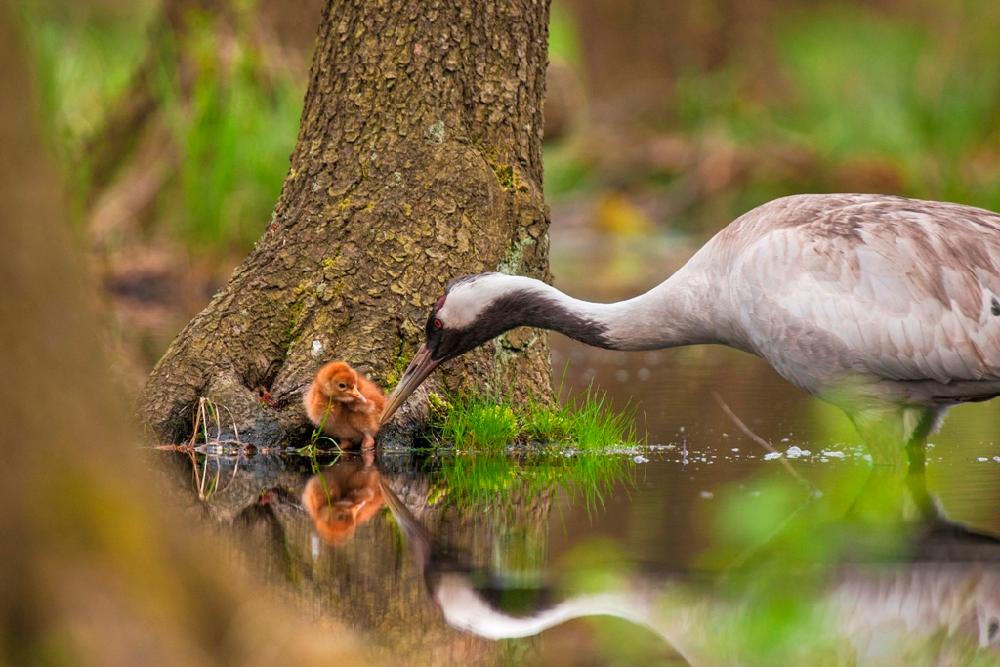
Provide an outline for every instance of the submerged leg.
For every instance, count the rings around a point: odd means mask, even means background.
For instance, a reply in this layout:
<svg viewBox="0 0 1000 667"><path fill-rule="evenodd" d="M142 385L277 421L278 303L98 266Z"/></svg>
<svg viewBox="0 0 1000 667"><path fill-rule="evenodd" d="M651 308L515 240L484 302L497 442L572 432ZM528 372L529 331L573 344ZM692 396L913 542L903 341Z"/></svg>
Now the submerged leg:
<svg viewBox="0 0 1000 667"><path fill-rule="evenodd" d="M920 415L915 415L917 422L910 434L906 447L908 465L906 482L910 497L923 520L928 521L935 521L942 518L935 502L926 487L926 448L927 438L934 426L937 416L933 410L923 408Z"/></svg>
<svg viewBox="0 0 1000 667"><path fill-rule="evenodd" d="M936 506L926 488L925 473L925 447L926 437L934 422L934 413L930 409L918 407L881 406L854 413L851 417L872 458L872 466L865 484L850 512L853 516L862 516L868 520L899 521L915 508L923 520L937 518Z"/></svg>
<svg viewBox="0 0 1000 667"><path fill-rule="evenodd" d="M902 518L916 508L917 518L927 529L925 537L933 543L945 539L973 540L996 545L1000 539L970 529L963 524L948 520L942 513L926 485L926 442L937 421L939 413L929 408L909 406L893 411L871 412L855 417L855 423L872 455L873 465L868 479L851 512L856 516L863 516L867 519L878 517L882 519Z"/></svg>

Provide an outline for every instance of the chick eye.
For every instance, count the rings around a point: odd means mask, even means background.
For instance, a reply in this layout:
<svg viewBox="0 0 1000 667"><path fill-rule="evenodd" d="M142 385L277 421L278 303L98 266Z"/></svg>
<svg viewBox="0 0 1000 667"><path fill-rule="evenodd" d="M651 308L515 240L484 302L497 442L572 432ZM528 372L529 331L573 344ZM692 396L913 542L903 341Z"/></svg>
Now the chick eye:
<svg viewBox="0 0 1000 667"><path fill-rule="evenodd" d="M346 389L346 384L342 383L341 383L337 385L340 390Z"/></svg>
<svg viewBox="0 0 1000 667"><path fill-rule="evenodd" d="M442 329L443 325L440 319L435 318L433 322L433 326L437 329Z"/></svg>

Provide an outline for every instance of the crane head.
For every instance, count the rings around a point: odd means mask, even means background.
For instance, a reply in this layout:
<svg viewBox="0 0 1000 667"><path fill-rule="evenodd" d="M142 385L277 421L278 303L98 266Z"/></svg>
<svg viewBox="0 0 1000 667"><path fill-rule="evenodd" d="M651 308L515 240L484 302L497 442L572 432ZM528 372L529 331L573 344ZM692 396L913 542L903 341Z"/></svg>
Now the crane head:
<svg viewBox="0 0 1000 667"><path fill-rule="evenodd" d="M511 328L519 324L515 311L510 308L510 299L517 290L516 283L510 280L513 276L497 273L484 273L460 277L450 282L444 294L437 300L428 317L425 327L425 340L407 367L396 387L388 398L381 416L381 423L385 423L412 393L441 363L469 351Z"/></svg>

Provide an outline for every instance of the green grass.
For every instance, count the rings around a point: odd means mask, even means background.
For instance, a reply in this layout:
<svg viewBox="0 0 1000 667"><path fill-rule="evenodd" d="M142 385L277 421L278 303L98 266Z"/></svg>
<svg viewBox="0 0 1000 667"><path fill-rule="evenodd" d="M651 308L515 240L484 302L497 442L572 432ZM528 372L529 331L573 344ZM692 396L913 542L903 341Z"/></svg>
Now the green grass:
<svg viewBox="0 0 1000 667"><path fill-rule="evenodd" d="M249 33L241 33L233 56L220 50L214 23L207 18L195 27L181 47L198 65L188 100L178 99L176 80L167 81L165 100L172 130L183 153L178 181L180 191L179 208L170 216L182 236L196 245L250 247L265 228L289 166L288 157L294 146L304 94L302 83L278 77L269 72L251 47Z"/></svg>
<svg viewBox="0 0 1000 667"><path fill-rule="evenodd" d="M157 200L156 222L169 226L174 235L194 249L247 251L265 229L289 166L289 156L294 147L304 95L305 81L294 80L290 73L266 63L254 47L254 2L236 3L236 32L223 42L214 17L204 13L189 16L191 27L178 43L150 26L157 26L157 2L140 0L130 5L68 4L51 0L25 0L20 4L21 28L32 61L42 126L74 192L85 196L90 186L90 167L82 150L102 127L110 110L118 105L139 65L150 55L155 56L157 67L153 95L179 154L178 170ZM182 53L185 58L185 85L178 68ZM149 55L150 46L159 50Z"/></svg>
<svg viewBox="0 0 1000 667"><path fill-rule="evenodd" d="M436 411L441 440L461 449L490 452L503 452L509 445L532 443L543 446L568 446L581 452L599 452L610 448L627 449L639 446L634 424L635 410L629 409L619 412L612 408L603 394L589 388L583 395L560 404L536 399L516 408L509 398L478 395L458 395L437 403Z"/></svg>
<svg viewBox="0 0 1000 667"><path fill-rule="evenodd" d="M509 398L478 395L453 396L446 400L436 397L431 400L440 446L453 446L454 451L440 453L441 471L449 498L454 502L479 506L504 507L516 499L558 491L583 498L589 508L603 503L605 495L615 484L626 483L634 463L626 454L640 446L634 424L635 410L615 411L602 393L589 388L582 396L560 403L535 399L516 406Z"/></svg>
<svg viewBox="0 0 1000 667"><path fill-rule="evenodd" d="M494 401L480 396L466 396L449 401L443 419L439 422L442 438L458 447L493 452L503 451L505 447L518 439L521 433L521 425L511 406L507 403Z"/></svg>
<svg viewBox="0 0 1000 667"><path fill-rule="evenodd" d="M609 404L605 395L589 388L583 397L576 401L571 401L567 407L559 408L569 423L568 439L574 443L581 451L595 451L612 446L628 448L640 445L635 428L635 409L628 407L618 413Z"/></svg>

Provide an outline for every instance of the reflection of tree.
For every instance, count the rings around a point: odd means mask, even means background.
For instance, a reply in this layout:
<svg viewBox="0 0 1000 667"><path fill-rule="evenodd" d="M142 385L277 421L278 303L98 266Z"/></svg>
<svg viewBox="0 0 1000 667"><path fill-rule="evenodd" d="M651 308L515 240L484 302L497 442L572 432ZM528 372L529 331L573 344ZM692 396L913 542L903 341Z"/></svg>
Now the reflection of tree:
<svg viewBox="0 0 1000 667"><path fill-rule="evenodd" d="M426 591L423 575L406 553L396 522L381 506L381 485L376 492L372 485L381 482L403 498L416 516L449 543L449 551L463 560L510 573L537 572L546 559L546 540L551 494L537 493L509 494L490 507L466 508L444 493L437 473L412 454L381 453L377 462L348 454L334 460L256 456L243 459L221 458L211 465L222 465L220 478L231 480L201 502L190 476L190 459L176 456L178 481L214 523L236 529L220 531L224 539L233 540L243 558L256 562L267 576L283 582L309 604L361 630L369 632L394 650L416 655L417 664L426 659L430 664L493 661L514 648L455 633L447 627ZM331 531L323 507L335 512L341 499L345 510L361 500L374 511L363 517L359 508L352 529ZM308 507L313 506L322 525L320 531Z"/></svg>

